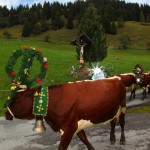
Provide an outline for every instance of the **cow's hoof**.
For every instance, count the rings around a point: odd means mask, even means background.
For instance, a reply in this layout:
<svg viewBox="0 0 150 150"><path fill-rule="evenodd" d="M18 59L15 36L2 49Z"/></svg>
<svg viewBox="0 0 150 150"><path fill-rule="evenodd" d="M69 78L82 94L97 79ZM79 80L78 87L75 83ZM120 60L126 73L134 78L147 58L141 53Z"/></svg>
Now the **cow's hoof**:
<svg viewBox="0 0 150 150"><path fill-rule="evenodd" d="M96 150L92 147L87 150Z"/></svg>
<svg viewBox="0 0 150 150"><path fill-rule="evenodd" d="M115 139L109 142L112 144L110 145L114 145L116 141L116 139Z"/></svg>
<svg viewBox="0 0 150 150"><path fill-rule="evenodd" d="M120 145L125 145L125 140L120 140Z"/></svg>

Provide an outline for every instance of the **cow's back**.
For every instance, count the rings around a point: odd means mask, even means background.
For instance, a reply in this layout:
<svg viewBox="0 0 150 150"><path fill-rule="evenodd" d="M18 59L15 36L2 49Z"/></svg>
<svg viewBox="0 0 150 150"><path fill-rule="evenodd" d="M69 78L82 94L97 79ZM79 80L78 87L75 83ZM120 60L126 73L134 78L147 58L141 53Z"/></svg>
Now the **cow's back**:
<svg viewBox="0 0 150 150"><path fill-rule="evenodd" d="M116 79L102 79L100 80L96 80L82 81L64 84L52 87L49 90L50 97L49 98L48 115L54 122L57 126L61 127L61 125L72 119L76 119L77 121L82 120L91 120L89 121L95 124L102 122L104 122L114 117L116 114L120 106L125 108L125 91L126 91L124 86L120 80Z"/></svg>
<svg viewBox="0 0 150 150"><path fill-rule="evenodd" d="M150 73L146 73L145 75L144 73L144 82L143 80L142 86L145 86L150 85Z"/></svg>

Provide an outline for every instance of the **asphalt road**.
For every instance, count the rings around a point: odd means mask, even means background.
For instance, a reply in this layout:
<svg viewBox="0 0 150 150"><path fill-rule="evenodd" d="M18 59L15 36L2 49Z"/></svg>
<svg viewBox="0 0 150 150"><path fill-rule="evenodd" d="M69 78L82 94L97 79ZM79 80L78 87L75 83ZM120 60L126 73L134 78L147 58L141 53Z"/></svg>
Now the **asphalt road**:
<svg viewBox="0 0 150 150"><path fill-rule="evenodd" d="M150 150L150 113L147 113L143 114L126 114L126 122L125 129L126 141L126 145L123 146L119 144L120 136L120 127L118 124L116 127L116 143L113 145L110 144L109 139L110 129L110 125L93 127L85 130L89 140L92 144L95 149L96 150ZM45 123L46 128L47 128L46 132L38 134L32 131L32 129L34 125L34 120L30 121L22 120L15 119L14 121L7 121L4 117L0 117L0 150L57 150L59 144L60 134L58 133L53 132L51 128ZM84 144L80 141L76 135L75 135L72 140L69 146L68 150L87 150ZM132 107L136 105L141 105L141 104L150 102L150 96L149 96L143 101L142 101L138 98L141 97L141 91L140 94L135 94L137 95L137 99L131 101L127 101L127 105L128 107Z"/></svg>

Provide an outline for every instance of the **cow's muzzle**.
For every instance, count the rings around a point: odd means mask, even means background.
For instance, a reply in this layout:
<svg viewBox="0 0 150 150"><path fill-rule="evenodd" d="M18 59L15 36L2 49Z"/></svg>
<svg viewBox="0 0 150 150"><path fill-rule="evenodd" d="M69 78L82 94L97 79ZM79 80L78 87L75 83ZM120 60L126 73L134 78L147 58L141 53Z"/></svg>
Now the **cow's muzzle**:
<svg viewBox="0 0 150 150"><path fill-rule="evenodd" d="M7 120L13 120L14 116L14 115L8 106L6 111L5 114L6 121Z"/></svg>

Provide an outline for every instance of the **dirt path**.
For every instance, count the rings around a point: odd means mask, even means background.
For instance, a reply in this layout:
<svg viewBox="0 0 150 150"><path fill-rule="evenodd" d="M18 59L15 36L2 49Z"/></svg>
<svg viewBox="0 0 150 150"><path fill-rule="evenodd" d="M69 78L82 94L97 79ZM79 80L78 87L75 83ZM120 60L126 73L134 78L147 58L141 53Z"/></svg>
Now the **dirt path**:
<svg viewBox="0 0 150 150"><path fill-rule="evenodd" d="M150 150L150 113L146 113L144 114L127 114L126 117L125 133L126 135L126 145L123 146L119 144L120 134L120 126L116 125L116 143L113 145L110 144L109 139L110 129L110 125L93 127L86 130L87 135L90 142L94 146L95 150ZM36 133L30 130L33 128L33 121L27 121L29 122L21 121L17 120L13 122L6 122L6 121L2 119L0 124L0 146L2 150L56 150L58 146L59 142L59 133L54 133L48 126L46 132L39 134L34 134ZM77 137L78 136L74 136L70 144L69 149L70 150L87 150L85 146ZM6 125L2 127L2 124Z"/></svg>
<svg viewBox="0 0 150 150"><path fill-rule="evenodd" d="M87 135L90 142L96 150L150 150L150 113L145 113L143 114L127 114L126 117L125 133L126 137L126 145L122 146L121 147L119 143L120 135L120 126L116 125L116 142L114 145L110 145L109 139L110 129L110 125L102 126L98 126L87 129L86 130ZM52 131L50 127L45 124L47 128L47 131L43 133L39 134L36 133L32 131L32 129L34 125L34 120L30 121L23 120L23 121L15 119L14 121L7 121L4 117L0 117L0 150L57 150L60 138L60 137L59 133L56 133ZM77 137L78 136L74 136L72 140L68 149L69 150L87 150L85 146ZM130 107L133 105L138 105L149 102L150 100L150 96L144 101L139 100L141 99L132 100L127 103L128 107ZM140 95L136 97L138 98Z"/></svg>

